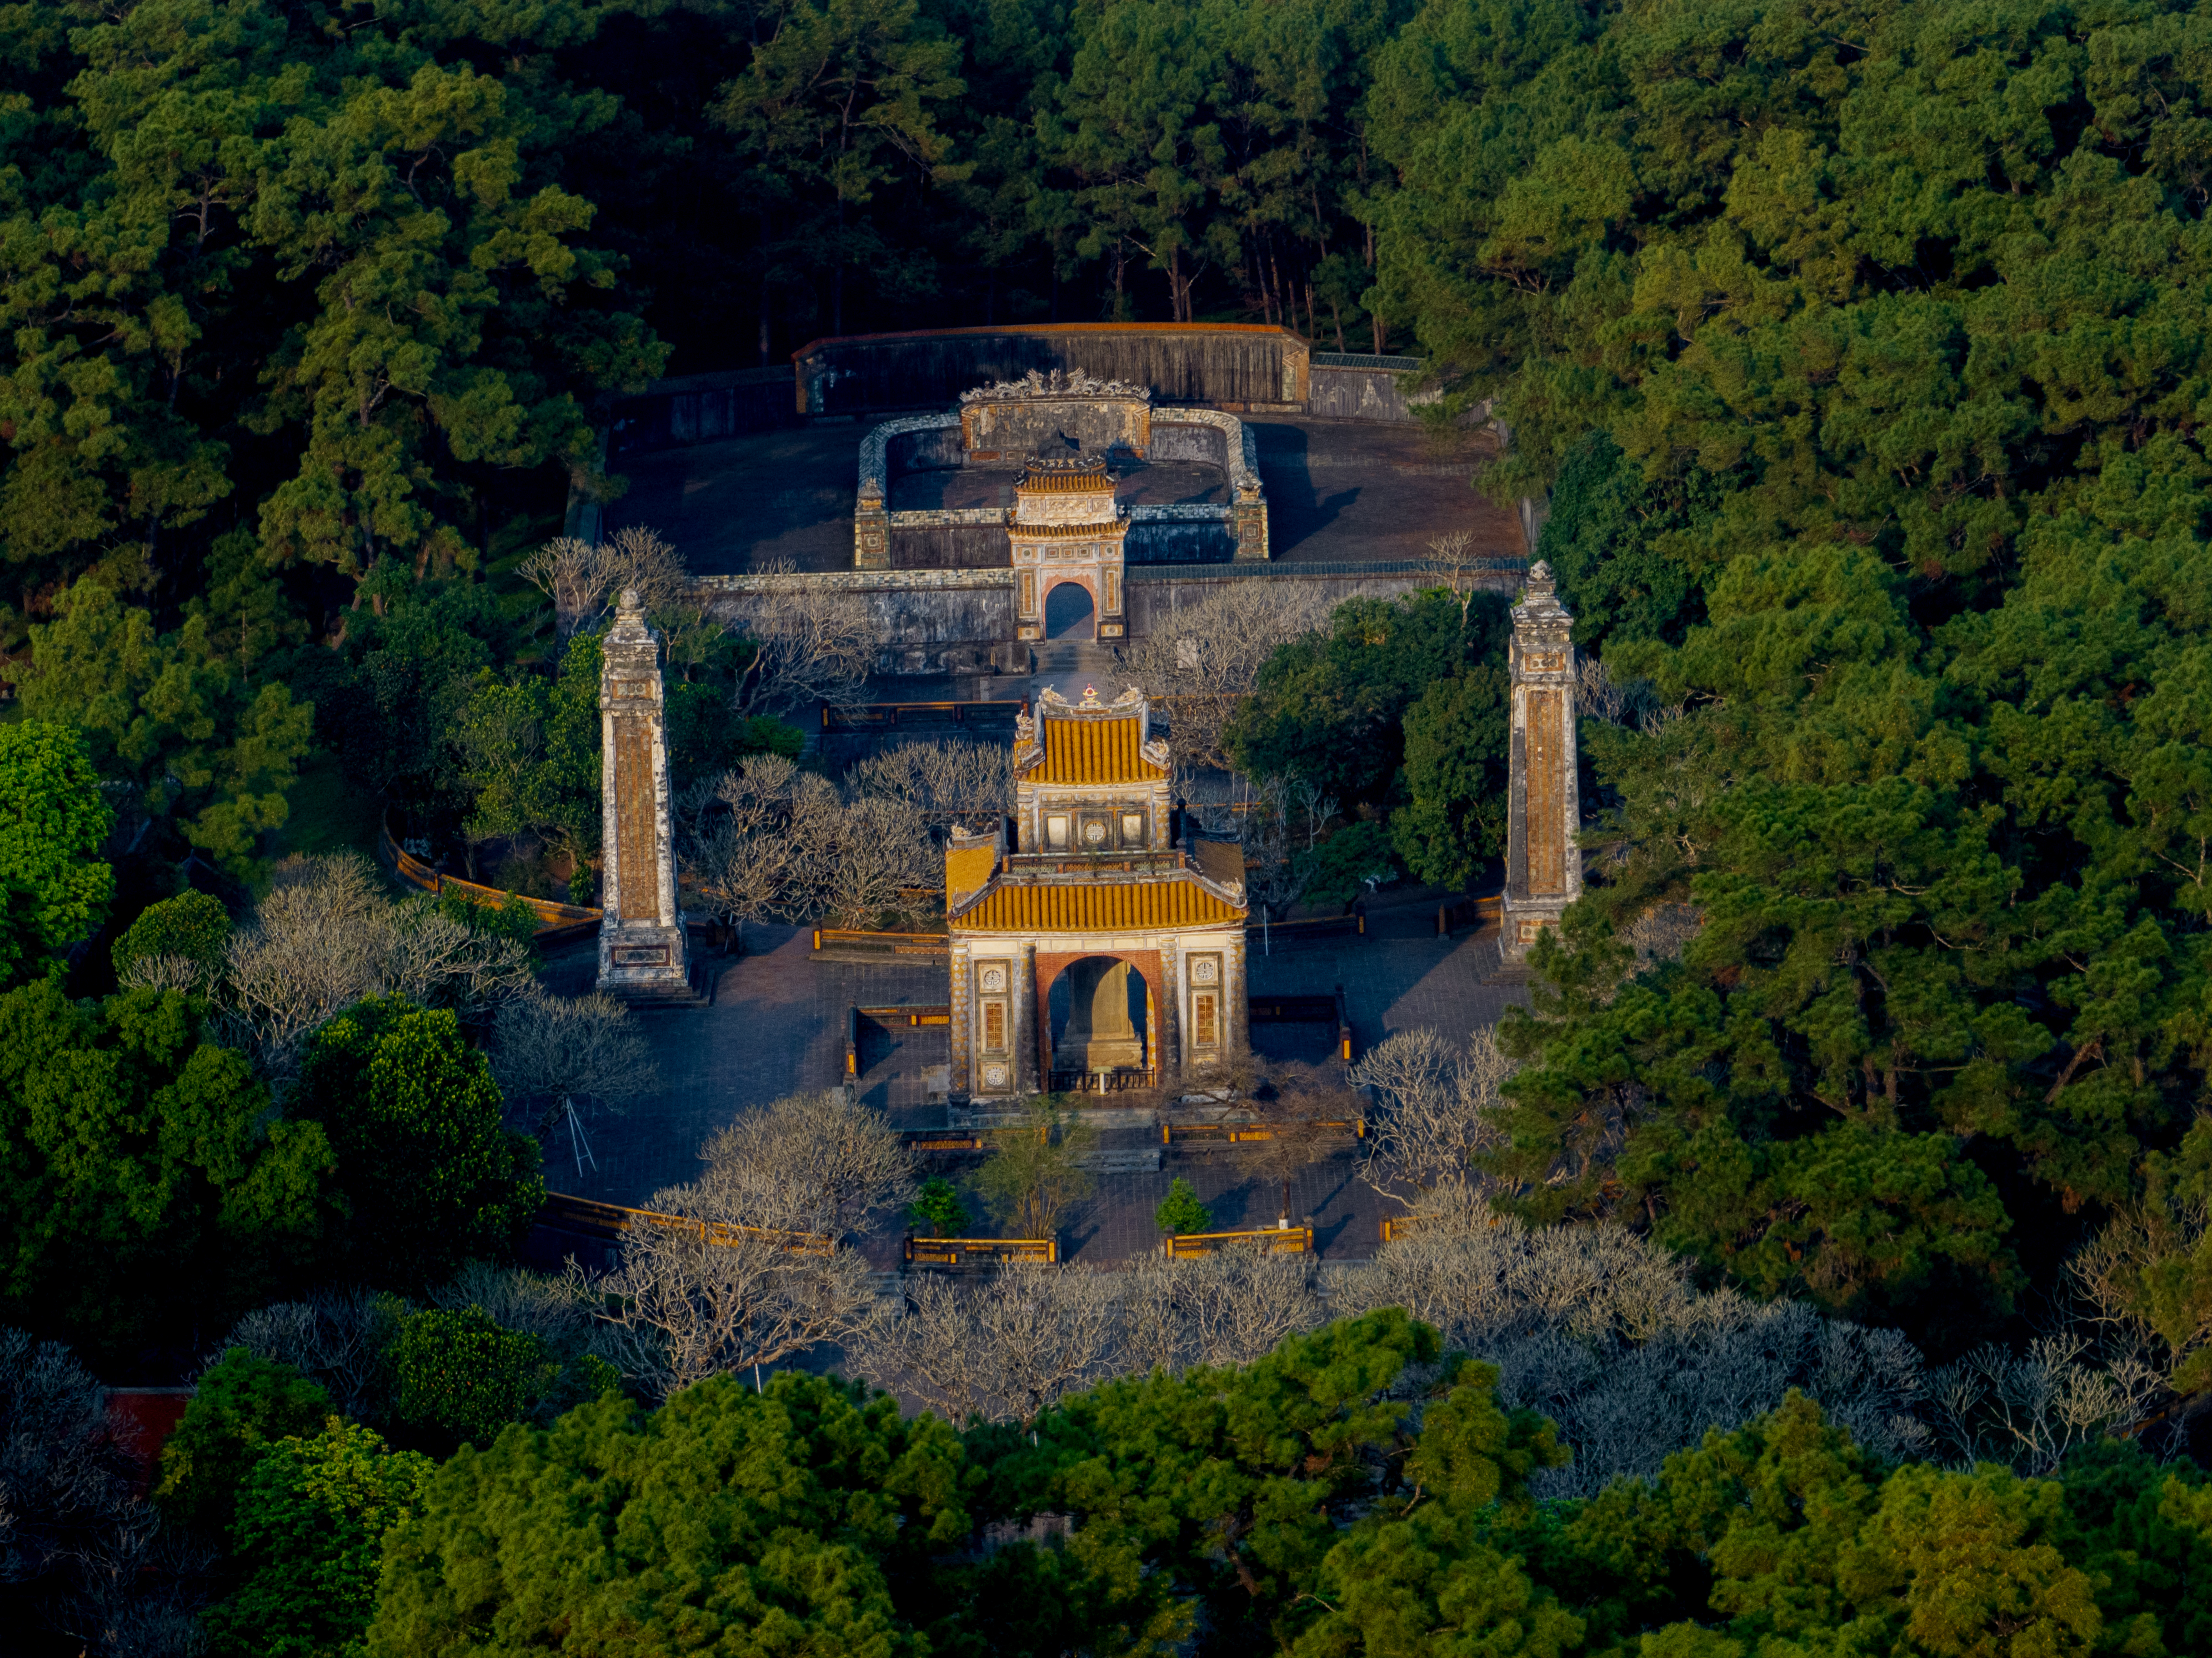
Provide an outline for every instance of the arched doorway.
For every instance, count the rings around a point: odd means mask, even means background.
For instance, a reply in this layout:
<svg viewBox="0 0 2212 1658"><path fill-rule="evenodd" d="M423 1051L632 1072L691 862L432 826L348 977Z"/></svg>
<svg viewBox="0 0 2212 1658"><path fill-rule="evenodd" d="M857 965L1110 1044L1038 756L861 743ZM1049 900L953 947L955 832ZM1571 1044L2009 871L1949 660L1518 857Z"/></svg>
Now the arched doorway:
<svg viewBox="0 0 2212 1658"><path fill-rule="evenodd" d="M1047 993L1051 1070L1054 1074L1081 1073L1085 1076L1146 1069L1150 1057L1147 983L1133 963L1106 956L1088 956L1071 963L1054 980Z"/></svg>
<svg viewBox="0 0 2212 1658"><path fill-rule="evenodd" d="M1044 614L1046 639L1051 640L1066 639L1091 640L1095 636L1095 617L1093 602L1087 589L1077 582L1063 582L1053 587L1047 595Z"/></svg>

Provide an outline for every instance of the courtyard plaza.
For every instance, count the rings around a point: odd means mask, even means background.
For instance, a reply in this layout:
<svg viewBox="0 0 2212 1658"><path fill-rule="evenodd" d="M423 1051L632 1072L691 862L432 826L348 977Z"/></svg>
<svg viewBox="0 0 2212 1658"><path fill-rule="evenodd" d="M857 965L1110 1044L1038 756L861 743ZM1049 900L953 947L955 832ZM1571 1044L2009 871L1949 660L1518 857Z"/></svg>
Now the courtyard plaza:
<svg viewBox="0 0 2212 1658"><path fill-rule="evenodd" d="M659 1069L658 1089L620 1114L593 1114L584 1122L593 1161L580 1169L564 1132L545 1137L545 1175L550 1189L628 1206L645 1206L658 1189L696 1177L699 1146L738 1114L793 1092L836 1087L842 1078L848 1008L944 1005L947 972L941 960L860 962L817 959L807 928L750 926L744 955L702 957L716 981L712 1003L696 1009L644 1014ZM1496 1023L1509 1005L1527 1004L1522 985L1498 981L1496 932L1435 936L1436 896L1385 890L1370 909L1367 934L1265 948L1255 935L1248 960L1252 996L1324 994L1343 986L1358 1055L1396 1032L1427 1026L1457 1042ZM1225 1148L1163 1150L1154 1108L1107 1105L1102 1097L1084 1116L1098 1131L1093 1193L1060 1224L1065 1260L1106 1266L1159 1246L1152 1214L1176 1175L1188 1180L1221 1230L1273 1226L1279 1217L1281 1183L1250 1155ZM927 1072L947 1064L945 1027L894 1025L866 1028L855 1093L901 1131L946 1127L949 1107L929 1097ZM1364 1259L1379 1244L1382 1217L1399 1211L1359 1180L1357 1152L1348 1147L1309 1164L1292 1179L1290 1220L1314 1219L1316 1251L1324 1260ZM1325 1025L1258 1025L1253 1048L1262 1058L1328 1062L1334 1033ZM572 949L548 959L545 978L557 993L589 990L594 962L588 949ZM879 1223L862 1248L878 1270L896 1266L904 1224L895 1216Z"/></svg>
<svg viewBox="0 0 2212 1658"><path fill-rule="evenodd" d="M1267 499L1273 560L1290 563L1360 563L1429 558L1436 536L1469 530L1481 546L1519 550L1520 528L1511 511L1469 489L1469 471L1495 456L1497 440L1489 431L1440 434L1413 425L1255 415L1247 418ZM617 469L629 479L627 492L608 509L608 526L649 525L676 544L694 575L738 574L783 561L799 571L830 572L853 568L857 451L864 424L828 422L622 458ZM1016 467L920 472L896 480L893 505L898 508L1010 506ZM1123 465L1129 502L1176 503L1222 497L1218 473L1192 466Z"/></svg>

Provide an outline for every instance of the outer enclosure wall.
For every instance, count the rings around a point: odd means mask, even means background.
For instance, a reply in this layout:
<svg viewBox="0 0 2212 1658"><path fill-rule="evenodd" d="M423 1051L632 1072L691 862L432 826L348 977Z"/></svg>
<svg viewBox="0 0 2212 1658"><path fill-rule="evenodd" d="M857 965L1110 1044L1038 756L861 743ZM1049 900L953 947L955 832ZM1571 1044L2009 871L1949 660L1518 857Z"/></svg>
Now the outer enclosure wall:
<svg viewBox="0 0 2212 1658"><path fill-rule="evenodd" d="M677 378L652 383L642 395L617 403L608 430L611 456L676 447L802 424L789 370L774 367Z"/></svg>
<svg viewBox="0 0 2212 1658"><path fill-rule="evenodd" d="M1237 325L1067 325L859 337L817 341L794 355L802 410L808 415L853 415L902 409L951 408L963 390L1054 369L1079 368L1094 378L1150 386L1157 403L1284 405L1305 401L1309 348L1300 337L1279 327Z"/></svg>
<svg viewBox="0 0 2212 1658"><path fill-rule="evenodd" d="M1437 399L1434 392L1419 394L1409 402L1405 392L1405 376L1418 373L1423 366L1421 359L1392 356L1316 353L1312 358L1307 411L1313 416L1403 422L1414 422L1417 405Z"/></svg>

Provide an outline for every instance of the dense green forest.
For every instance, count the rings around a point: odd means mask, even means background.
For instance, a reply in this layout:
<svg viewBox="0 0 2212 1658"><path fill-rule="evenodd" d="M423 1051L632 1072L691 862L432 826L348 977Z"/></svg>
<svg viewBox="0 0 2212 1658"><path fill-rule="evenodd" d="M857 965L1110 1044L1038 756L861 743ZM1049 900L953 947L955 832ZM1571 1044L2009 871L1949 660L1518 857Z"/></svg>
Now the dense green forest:
<svg viewBox="0 0 2212 1658"><path fill-rule="evenodd" d="M1360 9L1294 0L347 6L0 6L0 635L21 718L0 728L0 1073L5 1315L100 1363L210 1343L276 1297L364 1278L356 1393L241 1358L197 1419L218 1481L172 1467L165 1513L226 1552L209 1625L222 1642L297 1619L289 1650L464 1651L783 1636L732 1651L1137 1650L1152 1640L1322 1655L2183 1652L2205 1647L2203 1486L2102 1436L2005 1470L1856 1446L1801 1402L1595 1497L1528 1498L1553 1442L1401 1315L1298 1336L1256 1365L1102 1382L1009 1427L915 1419L823 1381L707 1382L653 1411L568 1349L419 1297L508 1242L538 1196L532 1147L505 1122L499 1022L531 994L526 920L376 893L352 866L273 866L348 835L334 799L491 843L518 824L589 849L595 639L520 568L576 498L611 494L595 435L607 399L659 374L769 361L819 333L1012 319L1278 320L1323 343L1419 354L1439 422L1498 416L1512 442L1480 487L1549 498L1541 546L1579 623L1589 895L1540 951L1533 1009L1500 1028L1512 1075L1465 1171L1519 1221L1644 1234L1716 1295L1911 1340L1937 1361L2045 1336L2136 1378L2080 1422L2187 1421L2212 1393L2212 744L2211 474L2200 427L2212 393L2212 24L2180 3L1451 1ZM1499 611L1438 594L1352 605L1269 656L1218 734L1230 760L1312 784L1344 809L1342 882L1389 853L1449 885L1497 851ZM685 768L795 744L740 698L765 646L684 623L668 600ZM761 823L860 809L786 764ZM1075 1514L1066 1546L986 1548L980 1525ZM94 1558L64 1527L24 1583ZM1562 1365L1597 1351L1565 1321L1542 1333ZM731 1472L710 1514L686 1485L702 1462ZM329 1568L299 1594L278 1564L310 1548ZM9 1375L63 1376L12 1334Z"/></svg>

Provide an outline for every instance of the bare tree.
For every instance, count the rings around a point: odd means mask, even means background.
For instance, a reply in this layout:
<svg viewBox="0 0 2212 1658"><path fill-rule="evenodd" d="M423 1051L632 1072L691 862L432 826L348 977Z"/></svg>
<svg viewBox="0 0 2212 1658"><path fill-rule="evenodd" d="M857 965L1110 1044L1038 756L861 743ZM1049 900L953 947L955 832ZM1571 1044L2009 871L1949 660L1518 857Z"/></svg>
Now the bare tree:
<svg viewBox="0 0 2212 1658"><path fill-rule="evenodd" d="M1261 907L1263 914L1279 920L1297 901L1307 884L1304 867L1297 857L1289 822L1290 780L1285 777L1271 776L1249 780L1247 809L1237 820L1244 852L1245 878L1248 895Z"/></svg>
<svg viewBox="0 0 2212 1658"><path fill-rule="evenodd" d="M1432 1029L1418 1028L1395 1033L1371 1049L1351 1069L1351 1083L1372 1091L1362 1177L1378 1192L1413 1209L1425 1197L1448 1187L1473 1187L1479 1180L1473 1165L1474 1157L1503 1143L1494 1119L1502 1103L1500 1090L1515 1068L1488 1029L1476 1030L1465 1048L1454 1047Z"/></svg>
<svg viewBox="0 0 2212 1658"><path fill-rule="evenodd" d="M321 1292L306 1300L276 1303L246 1313L232 1327L221 1348L241 1347L258 1357L289 1364L323 1386L343 1414L359 1418L372 1412L384 1384L384 1351L397 1333L398 1320L410 1309L407 1302L388 1293L356 1289Z"/></svg>
<svg viewBox="0 0 2212 1658"><path fill-rule="evenodd" d="M572 1357L605 1345L601 1318L605 1299L599 1284L572 1260L564 1272L549 1274L478 1262L467 1263L452 1281L431 1291L427 1298L434 1306L449 1309L479 1308L501 1327L534 1335L556 1352Z"/></svg>
<svg viewBox="0 0 2212 1658"><path fill-rule="evenodd" d="M0 1327L0 1582L33 1589L50 1625L91 1655L190 1655L200 1650L198 1574L206 1563L164 1548L155 1512L132 1492L137 1461L109 1426L105 1391L62 1345Z"/></svg>
<svg viewBox="0 0 2212 1658"><path fill-rule="evenodd" d="M911 1163L902 1143L881 1114L858 1103L840 1089L787 1096L739 1117L709 1139L701 1153L708 1169L696 1189L698 1200L711 1205L722 1218L744 1224L815 1234L834 1240L861 1230L871 1218L903 1207L914 1190Z"/></svg>
<svg viewBox="0 0 2212 1658"><path fill-rule="evenodd" d="M507 1102L529 1109L541 1136L577 1102L611 1110L652 1090L658 1082L652 1050L635 1017L618 1001L598 994L561 999L536 987L499 1007L488 1049L494 1074Z"/></svg>
<svg viewBox="0 0 2212 1658"><path fill-rule="evenodd" d="M635 525L617 529L607 537L596 551L605 576L605 592L635 592L649 616L684 608L691 600L693 583L684 561L673 545L648 526Z"/></svg>
<svg viewBox="0 0 2212 1658"><path fill-rule="evenodd" d="M2048 1475L2069 1449L2141 1420L2166 1388L2164 1374L2139 1353L2126 1351L2100 1352L2087 1336L2063 1331L2038 1339L2021 1354L1987 1344L1932 1375L1927 1411L1939 1446L1958 1465L1998 1461L2027 1475Z"/></svg>
<svg viewBox="0 0 2212 1658"><path fill-rule="evenodd" d="M842 707L861 700L864 681L890 640L884 627L862 595L799 580L788 562L768 565L765 574L784 578L720 601L716 615L744 640L753 653L740 671L736 702L739 712L750 715L783 713L823 702Z"/></svg>
<svg viewBox="0 0 2212 1658"><path fill-rule="evenodd" d="M1108 1375L1118 1324L1120 1276L1036 1263L1016 1263L980 1280L959 1282L928 1274L909 1281L903 1310L875 1327L856 1353L856 1368L872 1380L939 1409L956 1424L972 1419L1028 1424L1070 1390Z"/></svg>
<svg viewBox="0 0 2212 1658"><path fill-rule="evenodd" d="M763 754L716 780L693 786L678 803L679 855L702 911L732 928L742 948L742 926L797 907L801 865L799 842L791 831L792 810L799 774L792 762L779 756Z"/></svg>
<svg viewBox="0 0 2212 1658"><path fill-rule="evenodd" d="M1433 559L1444 567L1449 587L1461 604L1463 629L1474 594L1480 590L1479 574L1488 565L1487 556L1475 552L1475 537L1472 531L1462 530L1447 533L1431 539L1428 544Z"/></svg>
<svg viewBox="0 0 2212 1658"><path fill-rule="evenodd" d="M921 814L909 804L878 799L862 799L848 804L836 817L830 835L815 839L805 850L811 853L812 887L818 912L845 927L870 927L885 914L912 920L943 885L943 866Z"/></svg>
<svg viewBox="0 0 2212 1658"><path fill-rule="evenodd" d="M1251 694L1264 662L1280 647L1326 624L1334 602L1304 582L1246 580L1224 583L1196 604L1174 611L1127 651L1125 659L1133 677L1154 696L1169 699L1169 744L1177 764L1229 769L1231 764L1223 745L1223 732L1242 699Z"/></svg>
<svg viewBox="0 0 2212 1658"><path fill-rule="evenodd" d="M1124 1373L1178 1372L1194 1365L1247 1364L1273 1349L1287 1335L1318 1326L1324 1315L1314 1264L1309 1257L1273 1254L1256 1242L1174 1262L1157 1254L1137 1258L1121 1273L1121 1321L1115 1369Z"/></svg>
<svg viewBox="0 0 2212 1658"><path fill-rule="evenodd" d="M604 611L617 575L599 548L577 537L562 537L551 540L526 556L516 567L519 573L546 595L555 606L556 636L562 645Z"/></svg>
<svg viewBox="0 0 2212 1658"><path fill-rule="evenodd" d="M1270 1064L1251 1093L1255 1127L1267 1129L1271 1138L1241 1147L1244 1160L1255 1166L1280 1192L1279 1223L1286 1226L1293 1221L1290 1185L1301 1172L1336 1149L1345 1132L1339 1125L1357 1121L1363 1115L1365 1101L1347 1084L1341 1071L1334 1066L1279 1061Z"/></svg>
<svg viewBox="0 0 2212 1658"><path fill-rule="evenodd" d="M1618 1476L1656 1476L1665 1456L1715 1430L1727 1431L1778 1406L1790 1387L1802 1388L1877 1456L1924 1455L1931 1436L1916 1412L1927 1390L1921 1355L1900 1335L1825 1319L1802 1303L1759 1303L1731 1290L1699 1292L1687 1262L1620 1229L1603 1225L1527 1229L1472 1200L1442 1205L1420 1230L1384 1246L1372 1262L1333 1269L1331 1312L1342 1315L1395 1305L1437 1327L1446 1345L1499 1366L1501 1402L1551 1416L1576 1454L1572 1466L1538 1475L1535 1488L1545 1497L1589 1496Z"/></svg>
<svg viewBox="0 0 2212 1658"><path fill-rule="evenodd" d="M854 763L847 774L848 787L856 798L881 798L911 805L932 824L940 828L957 821L994 822L1012 811L1015 796L1011 749L1004 744L961 741L929 741L899 744Z"/></svg>
<svg viewBox="0 0 2212 1658"><path fill-rule="evenodd" d="M271 890L231 939L216 1000L227 1038L251 1052L266 1072L288 1076L307 1035L341 1010L374 994L397 994L423 1005L451 1007L471 1020L482 1018L535 983L526 948L511 939L472 932L423 896L392 902L366 860L353 853L286 860L274 872Z"/></svg>
<svg viewBox="0 0 2212 1658"><path fill-rule="evenodd" d="M650 1199L653 1210L693 1223L688 1225L638 1224L624 1229L618 1268L600 1284L606 1295L607 1353L622 1374L654 1396L662 1396L718 1373L756 1370L824 1343L860 1340L879 1315L864 1260L849 1248L816 1252L729 1212L719 1197L697 1186L665 1188Z"/></svg>

